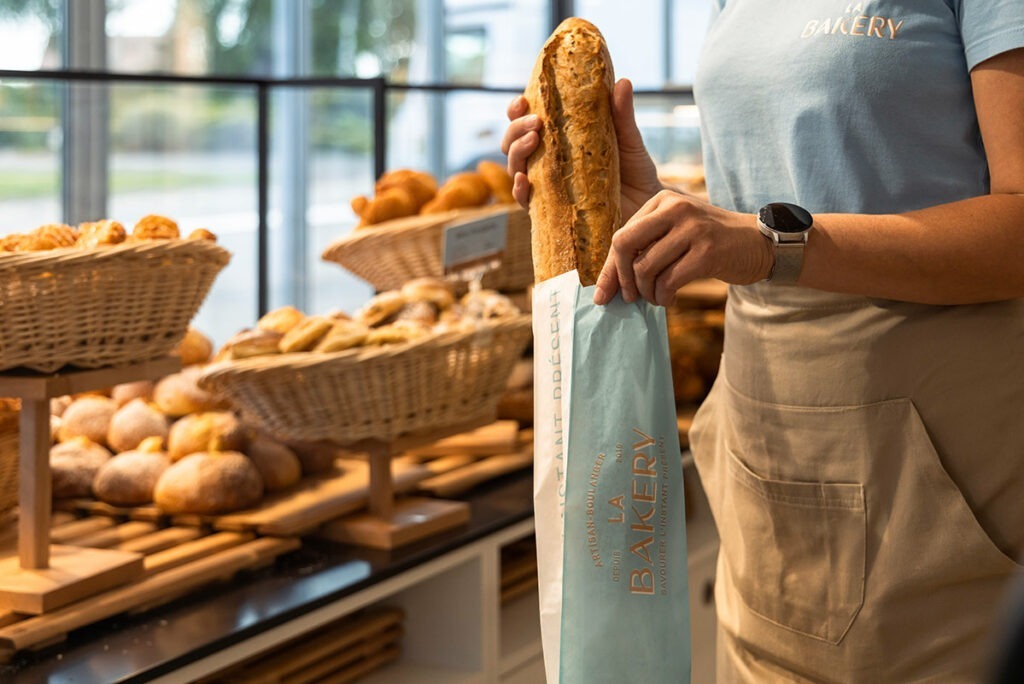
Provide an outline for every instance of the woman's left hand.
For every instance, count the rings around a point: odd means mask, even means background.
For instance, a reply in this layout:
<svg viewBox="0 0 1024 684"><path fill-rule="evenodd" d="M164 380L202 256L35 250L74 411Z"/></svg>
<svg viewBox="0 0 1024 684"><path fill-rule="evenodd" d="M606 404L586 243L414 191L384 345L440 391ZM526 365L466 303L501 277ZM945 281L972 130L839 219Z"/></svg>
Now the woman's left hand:
<svg viewBox="0 0 1024 684"><path fill-rule="evenodd" d="M613 237L611 250L598 280L594 301L598 304L607 304L621 288L625 301L632 302L638 297L665 307L674 301L677 290L688 282L700 278L717 278L731 284L749 284L768 278L774 263L774 253L769 242L758 229L755 216L721 209L689 196L666 190L657 194L642 206Z"/></svg>

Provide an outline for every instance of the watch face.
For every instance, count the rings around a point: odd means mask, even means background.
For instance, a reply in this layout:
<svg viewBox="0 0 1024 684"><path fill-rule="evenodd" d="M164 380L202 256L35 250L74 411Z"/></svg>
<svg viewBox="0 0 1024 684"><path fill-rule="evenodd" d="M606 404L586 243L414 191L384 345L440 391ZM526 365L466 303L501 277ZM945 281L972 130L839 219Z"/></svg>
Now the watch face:
<svg viewBox="0 0 1024 684"><path fill-rule="evenodd" d="M781 233L801 233L811 229L813 220L811 214L803 208L794 204L780 202L767 204L759 210L759 219L767 227Z"/></svg>

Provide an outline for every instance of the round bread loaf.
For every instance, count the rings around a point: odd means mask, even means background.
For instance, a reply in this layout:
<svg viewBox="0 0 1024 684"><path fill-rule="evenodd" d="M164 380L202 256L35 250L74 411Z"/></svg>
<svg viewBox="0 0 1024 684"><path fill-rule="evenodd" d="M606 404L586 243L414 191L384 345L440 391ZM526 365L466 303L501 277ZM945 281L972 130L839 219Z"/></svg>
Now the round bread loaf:
<svg viewBox="0 0 1024 684"><path fill-rule="evenodd" d="M154 402L161 411L168 416L176 418L192 413L220 410L228 408L226 402L217 396L200 388L197 381L204 371L203 366L196 365L183 368L180 372L169 375L158 381L154 389Z"/></svg>
<svg viewBox="0 0 1024 684"><path fill-rule="evenodd" d="M53 498L85 497L91 495L91 485L99 468L111 458L111 453L101 445L85 437L79 436L51 447L49 456Z"/></svg>
<svg viewBox="0 0 1024 684"><path fill-rule="evenodd" d="M209 362L213 352L212 341L201 332L193 327L189 327L184 337L172 352L180 356L182 365L187 366L202 364Z"/></svg>
<svg viewBox="0 0 1024 684"><path fill-rule="evenodd" d="M120 408L134 399L142 399L146 401L151 401L153 397L154 383L150 381L145 380L120 384L111 388L111 397Z"/></svg>
<svg viewBox="0 0 1024 684"><path fill-rule="evenodd" d="M61 416L62 420L58 438L61 442L66 441L79 437L85 437L96 444L107 445L107 436L111 421L118 408L116 402L107 397L96 395L86 395L75 399L69 404Z"/></svg>
<svg viewBox="0 0 1024 684"><path fill-rule="evenodd" d="M244 451L246 443L246 435L243 427L235 415L228 411L214 411L187 415L175 422L170 429L168 439L168 455L172 461L177 461L189 454L208 451Z"/></svg>
<svg viewBox="0 0 1024 684"><path fill-rule="evenodd" d="M302 475L301 463L295 453L285 445L264 435L255 435L250 440L246 453L261 474L266 491L276 491L289 488L298 483Z"/></svg>
<svg viewBox="0 0 1024 684"><path fill-rule="evenodd" d="M102 464L95 475L92 485L94 495L102 501L115 506L137 506L152 502L156 484L162 474L172 463L165 452L151 449L145 443L137 450L127 451L117 455Z"/></svg>
<svg viewBox="0 0 1024 684"><path fill-rule="evenodd" d="M259 472L251 460L241 453L230 452L203 452L190 454L168 467L159 478L154 493L154 502L163 510L169 513L217 514L245 509L258 503L262 497L264 486Z"/></svg>
<svg viewBox="0 0 1024 684"><path fill-rule="evenodd" d="M107 442L116 453L136 449L146 438L157 437L164 441L168 437L169 427L167 419L158 408L142 399L133 399L115 413L111 420L107 437Z"/></svg>

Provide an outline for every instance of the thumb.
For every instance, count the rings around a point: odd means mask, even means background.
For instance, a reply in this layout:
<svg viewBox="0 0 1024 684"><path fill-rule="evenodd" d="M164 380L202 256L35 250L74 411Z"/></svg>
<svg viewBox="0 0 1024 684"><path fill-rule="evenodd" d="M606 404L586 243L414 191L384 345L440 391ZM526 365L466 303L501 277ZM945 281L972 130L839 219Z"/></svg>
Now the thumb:
<svg viewBox="0 0 1024 684"><path fill-rule="evenodd" d="M612 98L612 116L620 149L626 152L646 152L641 133L635 119L632 83L627 79L620 79L614 86Z"/></svg>

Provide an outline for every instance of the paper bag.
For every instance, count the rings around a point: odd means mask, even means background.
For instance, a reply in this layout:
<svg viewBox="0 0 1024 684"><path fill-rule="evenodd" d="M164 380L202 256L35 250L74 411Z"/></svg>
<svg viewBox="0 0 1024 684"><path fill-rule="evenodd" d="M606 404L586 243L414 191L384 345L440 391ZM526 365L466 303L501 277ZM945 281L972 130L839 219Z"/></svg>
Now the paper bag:
<svg viewBox="0 0 1024 684"><path fill-rule="evenodd" d="M644 302L627 303L619 297L606 306L593 305L593 287L581 287L575 271L537 284L533 296L535 391L535 473L534 494L543 650L547 683L638 682L690 682L689 609L682 469L664 310Z"/></svg>

